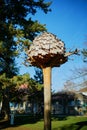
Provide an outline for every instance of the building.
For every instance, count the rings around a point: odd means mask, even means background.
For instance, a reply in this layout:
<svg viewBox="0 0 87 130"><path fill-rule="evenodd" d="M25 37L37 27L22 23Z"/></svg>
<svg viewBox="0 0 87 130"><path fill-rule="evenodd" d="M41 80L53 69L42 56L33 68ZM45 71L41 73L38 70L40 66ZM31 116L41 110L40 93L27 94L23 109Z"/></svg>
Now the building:
<svg viewBox="0 0 87 130"><path fill-rule="evenodd" d="M86 114L87 110L87 95L82 94L84 93L79 92L75 93L77 92L67 91L67 92L65 91L61 91L63 92L59 92L52 95L52 114L56 114L71 115L77 115L81 114L79 115Z"/></svg>

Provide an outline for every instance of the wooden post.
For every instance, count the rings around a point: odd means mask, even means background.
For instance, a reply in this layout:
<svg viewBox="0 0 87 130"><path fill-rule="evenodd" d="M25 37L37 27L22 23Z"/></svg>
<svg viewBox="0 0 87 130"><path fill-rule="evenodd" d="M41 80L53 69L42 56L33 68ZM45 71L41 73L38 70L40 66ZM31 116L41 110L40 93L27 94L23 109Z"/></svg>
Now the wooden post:
<svg viewBox="0 0 87 130"><path fill-rule="evenodd" d="M44 130L51 130L51 67L45 67L47 68L43 68L43 72L44 84Z"/></svg>

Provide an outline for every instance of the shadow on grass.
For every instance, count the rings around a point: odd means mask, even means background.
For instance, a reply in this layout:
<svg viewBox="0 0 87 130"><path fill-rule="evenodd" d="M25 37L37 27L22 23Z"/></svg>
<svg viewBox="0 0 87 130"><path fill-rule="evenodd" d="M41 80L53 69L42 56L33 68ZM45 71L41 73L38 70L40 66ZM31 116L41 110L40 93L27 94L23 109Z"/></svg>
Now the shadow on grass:
<svg viewBox="0 0 87 130"><path fill-rule="evenodd" d="M87 121L83 121L85 122L79 122L75 124L79 126L77 130L79 130L85 126L86 126L86 130L87 130Z"/></svg>
<svg viewBox="0 0 87 130"><path fill-rule="evenodd" d="M66 125L62 127L56 128L51 129L54 130L87 130L87 121L82 121L84 122L73 123L69 125L69 124Z"/></svg>
<svg viewBox="0 0 87 130"><path fill-rule="evenodd" d="M52 120L58 121L56 120L61 121L67 120L67 117L69 116L63 115L54 115L53 117L52 115Z"/></svg>
<svg viewBox="0 0 87 130"><path fill-rule="evenodd" d="M5 129L3 128L8 128L10 125L9 126L10 122L6 120L1 120L0 118L0 130Z"/></svg>
<svg viewBox="0 0 87 130"><path fill-rule="evenodd" d="M0 130L4 130L5 128L9 128L12 127L10 128L14 127L12 128L16 127L26 124L33 124L41 120L43 120L43 117L42 117L38 115L36 116L16 116L15 120L14 125L11 126L10 123L10 121L2 120L0 120ZM72 124L68 124L64 125L61 127L56 127L51 130L87 130L87 121L79 121L81 122L73 123L72 121ZM63 121L67 120L67 116L53 116L52 119L54 121Z"/></svg>
<svg viewBox="0 0 87 130"><path fill-rule="evenodd" d="M14 125L12 125L9 123L11 122L6 120L0 119L0 130L7 128L20 126L26 124L33 124L41 120L42 118L43 120L42 116L39 115L35 116L30 116L26 115L28 116L24 115L22 116L21 114L20 116L16 116L14 119Z"/></svg>

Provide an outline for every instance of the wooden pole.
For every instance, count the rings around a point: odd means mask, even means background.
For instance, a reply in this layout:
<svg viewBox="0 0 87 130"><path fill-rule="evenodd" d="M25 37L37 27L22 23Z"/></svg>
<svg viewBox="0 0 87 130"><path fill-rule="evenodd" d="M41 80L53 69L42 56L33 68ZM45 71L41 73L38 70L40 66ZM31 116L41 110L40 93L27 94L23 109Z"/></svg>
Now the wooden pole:
<svg viewBox="0 0 87 130"><path fill-rule="evenodd" d="M51 67L45 67L47 68L43 68L43 72L44 84L44 130L51 130Z"/></svg>

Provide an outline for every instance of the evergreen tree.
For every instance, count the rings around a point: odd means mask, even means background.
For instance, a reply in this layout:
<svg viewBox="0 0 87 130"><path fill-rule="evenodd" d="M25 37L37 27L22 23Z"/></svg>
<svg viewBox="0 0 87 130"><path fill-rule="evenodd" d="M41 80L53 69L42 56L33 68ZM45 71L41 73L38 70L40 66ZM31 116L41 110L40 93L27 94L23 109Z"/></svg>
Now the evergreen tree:
<svg viewBox="0 0 87 130"><path fill-rule="evenodd" d="M34 78L36 81L37 82L41 84L43 84L43 74L41 69L37 68L35 68L35 73Z"/></svg>
<svg viewBox="0 0 87 130"><path fill-rule="evenodd" d="M9 98L10 96L10 101L13 102L20 103L24 101L28 101L32 103L32 113L33 111L33 106L34 102L41 103L43 102L43 95L42 88L43 86L35 81L35 80L30 78L29 74L25 74L23 75L19 75L15 76L11 79L12 85L11 89L10 90L10 94ZM15 89L14 87L15 85Z"/></svg>
<svg viewBox="0 0 87 130"><path fill-rule="evenodd" d="M44 13L46 13L50 11L49 7L50 7L51 2L45 2L45 0L7 0L0 0L0 79L1 77L0 85L0 89L4 91L2 91L3 103L2 102L3 106L2 105L4 115L7 115L7 118L9 118L9 89L8 89L9 84L8 81L10 81L10 78L17 74L17 69L15 63L15 55L16 57L19 53L18 48L19 47L26 50L34 38L37 34L46 30L46 29L45 25L40 24L38 21L33 21L31 17L33 15L35 15L38 10L38 8L42 10L43 10ZM5 101L6 103L6 104L4 103ZM3 76L4 74L4 78ZM6 107L7 105L8 107ZM2 80L3 79L5 80ZM8 98L5 98L6 97Z"/></svg>

